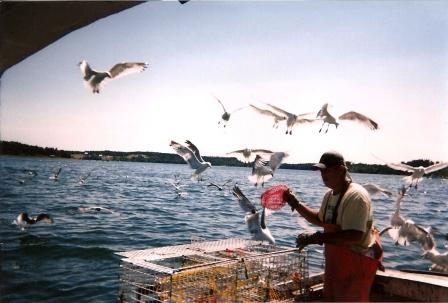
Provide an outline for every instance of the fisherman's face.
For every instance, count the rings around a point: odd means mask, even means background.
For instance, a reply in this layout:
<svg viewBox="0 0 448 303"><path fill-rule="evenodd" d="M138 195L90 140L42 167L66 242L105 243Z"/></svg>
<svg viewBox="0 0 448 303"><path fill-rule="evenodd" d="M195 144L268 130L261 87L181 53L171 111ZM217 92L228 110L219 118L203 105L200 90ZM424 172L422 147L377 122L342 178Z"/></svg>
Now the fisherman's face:
<svg viewBox="0 0 448 303"><path fill-rule="evenodd" d="M339 187L340 185L345 179L345 170L343 166L339 165L340 166L336 166L328 168L322 169L320 170L322 179L325 185L329 188L334 189Z"/></svg>

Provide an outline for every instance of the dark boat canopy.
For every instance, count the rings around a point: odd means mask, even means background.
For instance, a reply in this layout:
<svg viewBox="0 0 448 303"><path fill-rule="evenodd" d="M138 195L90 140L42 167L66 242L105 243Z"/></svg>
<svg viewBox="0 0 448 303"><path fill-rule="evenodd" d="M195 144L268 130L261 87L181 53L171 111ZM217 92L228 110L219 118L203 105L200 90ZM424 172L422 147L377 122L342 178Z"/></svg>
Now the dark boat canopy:
<svg viewBox="0 0 448 303"><path fill-rule="evenodd" d="M0 78L4 71L67 34L77 29L85 26L95 21L139 4L145 1L39 1L7 2L1 1L0 6Z"/></svg>

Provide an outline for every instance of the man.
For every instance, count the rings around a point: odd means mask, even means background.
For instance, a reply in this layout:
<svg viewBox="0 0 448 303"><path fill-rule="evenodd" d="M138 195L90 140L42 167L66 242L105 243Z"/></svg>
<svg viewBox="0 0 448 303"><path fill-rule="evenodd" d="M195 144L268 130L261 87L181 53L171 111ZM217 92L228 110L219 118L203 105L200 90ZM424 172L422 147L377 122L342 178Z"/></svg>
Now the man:
<svg viewBox="0 0 448 303"><path fill-rule="evenodd" d="M382 268L380 261L382 254L378 233L373 227L373 221L371 203L369 195L361 185L351 182L343 156L339 153L331 151L323 154L317 164L313 165L314 170L320 170L323 182L330 189L325 195L319 210L311 209L298 200L290 190L284 194L284 200L295 210L311 223L323 227L324 232L298 234L297 247L302 248L310 244L325 244L325 253L324 294L323 301L346 301L357 302L368 301L370 289L378 267Z"/></svg>

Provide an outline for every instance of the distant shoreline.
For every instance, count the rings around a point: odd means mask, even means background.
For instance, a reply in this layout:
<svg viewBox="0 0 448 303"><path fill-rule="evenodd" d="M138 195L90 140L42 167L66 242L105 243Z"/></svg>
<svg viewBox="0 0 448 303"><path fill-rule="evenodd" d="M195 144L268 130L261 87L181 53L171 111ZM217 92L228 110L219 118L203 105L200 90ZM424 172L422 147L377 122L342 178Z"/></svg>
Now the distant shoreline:
<svg viewBox="0 0 448 303"><path fill-rule="evenodd" d="M68 151L45 147L34 146L12 141L0 141L0 155L35 157L46 157L63 159L84 160L116 161L135 162L183 164L186 162L177 154L153 152L145 152L139 151L129 152L111 151L107 150L99 151ZM355 173L381 174L390 175L409 175L409 173L394 170L384 165L374 164L354 163L347 161L347 165L350 172ZM204 160L209 162L214 166L246 167L249 165L242 162L233 157L213 157L203 156ZM303 163L297 164L283 163L280 168L285 169L312 170L312 163ZM435 163L432 160L423 159L409 161L404 163L415 167L420 166L426 167ZM430 175L448 178L448 168L447 167Z"/></svg>

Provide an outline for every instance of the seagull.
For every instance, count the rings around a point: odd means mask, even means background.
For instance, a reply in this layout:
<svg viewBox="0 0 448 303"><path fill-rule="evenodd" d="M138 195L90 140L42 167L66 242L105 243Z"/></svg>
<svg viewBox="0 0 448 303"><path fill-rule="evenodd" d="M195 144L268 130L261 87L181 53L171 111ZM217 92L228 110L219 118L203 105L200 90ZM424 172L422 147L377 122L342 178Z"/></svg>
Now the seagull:
<svg viewBox="0 0 448 303"><path fill-rule="evenodd" d="M266 109L262 109L255 106L251 104L249 104L255 111L263 115L273 117L274 119L273 129L274 128L278 128L279 122L287 119L285 116L281 115L278 114L272 111Z"/></svg>
<svg viewBox="0 0 448 303"><path fill-rule="evenodd" d="M88 177L90 176L91 172L88 172L88 174L83 176L80 176L79 180L79 184L85 184L86 182Z"/></svg>
<svg viewBox="0 0 448 303"><path fill-rule="evenodd" d="M25 171L30 177L34 177L38 175L37 171L35 170L25 170Z"/></svg>
<svg viewBox="0 0 448 303"><path fill-rule="evenodd" d="M288 112L275 106L268 103L265 104L282 114L286 116L286 122L287 126L286 133L292 135L292 129L295 124L310 123L316 121L316 119L310 119L304 118L307 116L313 113L308 113L297 115Z"/></svg>
<svg viewBox="0 0 448 303"><path fill-rule="evenodd" d="M337 119L342 120L350 120L360 122L372 130L378 130L378 123L377 123L371 119L364 115L354 111L350 111L343 114ZM317 113L316 118L323 118L323 123L319 131L319 134L322 130L323 126L327 123L327 128L325 133L327 133L330 125L333 124L337 128L339 124L334 116L331 115L328 111L328 103L325 103L322 107Z"/></svg>
<svg viewBox="0 0 448 303"><path fill-rule="evenodd" d="M417 185L422 179L425 174L431 173L442 169L448 166L448 162L440 162L427 167L419 166L420 167L415 167L402 163L386 163L387 166L393 169L412 173L412 175L402 178L409 184L409 188L413 186L417 189Z"/></svg>
<svg viewBox="0 0 448 303"><path fill-rule="evenodd" d="M395 205L396 209L393 215L391 216L390 225L381 231L379 235L383 235L387 231L390 237L394 240L396 245L406 246L410 243L415 241L419 243L424 251L429 250L435 247L435 242L431 232L431 228L426 229L418 225L410 219L406 219L400 215L400 208L402 200L406 194L407 189L403 186L400 190Z"/></svg>
<svg viewBox="0 0 448 303"><path fill-rule="evenodd" d="M432 264L433 263L429 270L436 271L444 272L448 272L448 251L444 253L440 253L436 248L432 248L432 249L425 252L422 256L427 259L431 260Z"/></svg>
<svg viewBox="0 0 448 303"><path fill-rule="evenodd" d="M53 179L54 181L58 181L58 178L62 168L60 166L56 171L56 169L52 172L54 173L53 176L49 177L49 179Z"/></svg>
<svg viewBox="0 0 448 303"><path fill-rule="evenodd" d="M18 216L16 220L17 225L23 226L27 225L31 225L41 221L45 223L51 224L55 222L54 221L51 217L50 215L43 213L38 215L37 217L29 218L27 213L25 212L21 212Z"/></svg>
<svg viewBox="0 0 448 303"><path fill-rule="evenodd" d="M396 241L399 245L407 246L410 243L415 241L418 242L424 251L430 250L435 247L435 242L433 237L431 233L431 228L426 229L414 223L411 219L407 219L404 223L398 230L398 237Z"/></svg>
<svg viewBox="0 0 448 303"><path fill-rule="evenodd" d="M230 179L226 181L221 185L216 184L216 183L211 182L206 186L209 187L213 186L215 187L220 191L222 191L225 185L232 181L231 179Z"/></svg>
<svg viewBox="0 0 448 303"><path fill-rule="evenodd" d="M220 99L218 99L215 95L214 97L221 105L224 111L224 112L221 117L221 119L218 123L219 125L222 121L225 128L230 118L231 114L232 114L244 108L245 107L241 107L237 109L232 112L228 113Z"/></svg>
<svg viewBox="0 0 448 303"><path fill-rule="evenodd" d="M227 153L228 154L235 154L236 158L240 161L245 163L249 163L254 161L256 156L256 154L265 155L269 155L274 153L275 152L269 150L263 149L252 149L244 148L246 149L237 150Z"/></svg>
<svg viewBox="0 0 448 303"><path fill-rule="evenodd" d="M102 207L96 206L92 206L90 207L81 207L80 206L79 211L83 213L88 212L97 212L114 214L119 215L119 214L109 209Z"/></svg>
<svg viewBox="0 0 448 303"><path fill-rule="evenodd" d="M256 209L252 202L249 201L236 184L233 188L233 194L237 199L240 207L245 213L245 220L247 224L248 229L254 240L265 241L275 245L275 240L266 225L266 212L264 208L262 209L260 218L260 211Z"/></svg>
<svg viewBox="0 0 448 303"><path fill-rule="evenodd" d="M140 62L123 62L115 64L109 71L96 71L92 69L89 65L86 60L82 60L79 64L83 77L84 81L88 88L92 89L93 93L99 93L101 88L107 79L108 80L115 79L132 73L145 71L144 70L148 67L148 63Z"/></svg>
<svg viewBox="0 0 448 303"><path fill-rule="evenodd" d="M197 148L191 141L187 140L187 147L174 141L170 141L170 145L178 155L179 155L188 163L191 168L195 170L192 175L192 178L197 178L198 182L200 180L200 176L207 168L211 167L211 162L205 162L202 158Z"/></svg>
<svg viewBox="0 0 448 303"><path fill-rule="evenodd" d="M25 179L21 179L16 177L12 177L12 179L16 181L21 185L25 184Z"/></svg>
<svg viewBox="0 0 448 303"><path fill-rule="evenodd" d="M255 184L256 187L261 180L262 188L264 185L264 183L274 176L275 171L281 164L284 158L290 156L284 152L274 152L270 157L269 161L264 160L260 155L256 155L256 157L253 165L252 174L248 177L249 181Z"/></svg>
<svg viewBox="0 0 448 303"><path fill-rule="evenodd" d="M11 179L15 180L16 181L21 185L25 184L27 181L32 179L39 174L36 172L38 171L26 169L22 171L27 174L26 175L22 175L19 177L12 177Z"/></svg>
<svg viewBox="0 0 448 303"><path fill-rule="evenodd" d="M167 184L172 186L178 198L179 197L183 197L188 195L188 193L182 190L182 187L184 187L184 185L181 185L179 180L177 179L174 180L176 181L168 183ZM176 176L174 177L176 178Z"/></svg>
<svg viewBox="0 0 448 303"><path fill-rule="evenodd" d="M392 192L386 189L382 188L375 184L371 183L367 183L362 185L368 192L370 195L371 196L378 194L382 194L386 196L391 197L392 196Z"/></svg>

